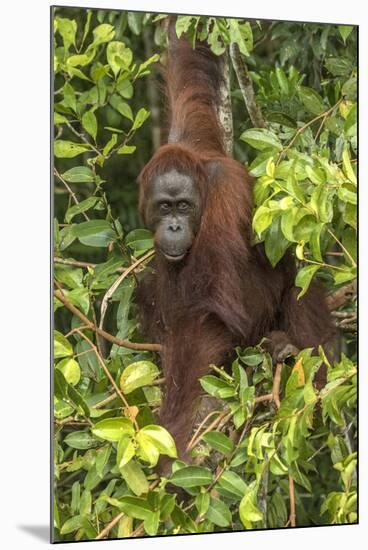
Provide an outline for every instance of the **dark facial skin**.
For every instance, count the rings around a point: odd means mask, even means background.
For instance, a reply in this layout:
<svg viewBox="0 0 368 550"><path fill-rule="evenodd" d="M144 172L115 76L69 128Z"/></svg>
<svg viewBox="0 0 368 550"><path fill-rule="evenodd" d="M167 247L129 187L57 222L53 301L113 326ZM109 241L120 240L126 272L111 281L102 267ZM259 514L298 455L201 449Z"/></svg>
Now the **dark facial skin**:
<svg viewBox="0 0 368 550"><path fill-rule="evenodd" d="M156 249L160 251L168 262L179 262L184 259L192 244L199 227L201 212L201 199L196 185L190 176L172 170L164 174L157 176L152 182L148 190L145 215L147 227L154 232Z"/></svg>

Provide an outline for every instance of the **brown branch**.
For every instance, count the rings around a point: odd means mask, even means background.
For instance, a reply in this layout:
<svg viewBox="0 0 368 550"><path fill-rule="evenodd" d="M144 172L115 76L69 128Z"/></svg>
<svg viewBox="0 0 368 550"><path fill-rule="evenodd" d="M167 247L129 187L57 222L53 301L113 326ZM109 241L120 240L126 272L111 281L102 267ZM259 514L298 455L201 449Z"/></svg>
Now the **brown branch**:
<svg viewBox="0 0 368 550"><path fill-rule="evenodd" d="M342 306L347 302L355 297L357 293L357 283L358 282L354 281L348 284L329 294L326 299L328 307L331 311L337 309Z"/></svg>
<svg viewBox="0 0 368 550"><path fill-rule="evenodd" d="M88 327L108 341L121 347L125 347L129 349L137 350L158 351L162 351L162 347L160 344L142 343L134 343L127 340L118 338L108 333L104 330L100 329L81 312L68 300L61 290L54 290L54 296L60 301L75 315L85 323Z"/></svg>
<svg viewBox="0 0 368 550"><path fill-rule="evenodd" d="M74 260L66 259L58 257L54 257L54 263L62 264L67 265L78 267L86 268L91 267L89 268L94 268L99 264L96 264Z"/></svg>
<svg viewBox="0 0 368 550"><path fill-rule="evenodd" d="M125 514L124 512L120 512L117 516L115 516L111 522L96 536L94 540L99 540L103 539L108 535L110 531L122 518ZM153 490L159 483L161 479L156 479L151 483L149 487L149 491ZM144 523L142 523L140 527L142 527Z"/></svg>
<svg viewBox="0 0 368 550"><path fill-rule="evenodd" d="M198 435L197 434L200 429L201 428L197 429L197 430L188 444L186 448L186 452L191 450L196 446L203 436L217 426L223 418L227 415L228 415L227 411L222 411L210 424L203 432ZM231 417L232 413L230 413Z"/></svg>
<svg viewBox="0 0 368 550"><path fill-rule="evenodd" d="M219 93L220 99L219 104L217 107L217 114L220 125L223 130L223 139L224 149L227 155L232 156L233 152L233 122L232 107L230 91L230 74L229 53L227 52L222 56L223 64L222 69L223 79L220 85Z"/></svg>
<svg viewBox="0 0 368 550"><path fill-rule="evenodd" d="M280 393L281 375L283 364L281 363L277 363L276 370L274 375L272 393L273 401L274 401L277 408L278 410L280 407L280 399L279 395Z"/></svg>
<svg viewBox="0 0 368 550"><path fill-rule="evenodd" d="M261 111L256 101L256 99L252 81L246 64L243 59L238 46L235 42L230 45L230 55L232 62L247 109L253 126L257 128L265 128L266 124Z"/></svg>
<svg viewBox="0 0 368 550"><path fill-rule="evenodd" d="M113 387L115 391L122 401L127 410L129 415L130 407L128 402L118 386L106 365L97 348L89 338L80 330L78 332L81 337L89 343L97 358L102 368ZM136 420L134 416L130 415L130 418L138 432L139 428Z"/></svg>
<svg viewBox="0 0 368 550"><path fill-rule="evenodd" d="M66 124L71 131L75 135L91 148L91 149L97 153L97 155L101 155L101 152L91 143L88 140L84 134L77 131L72 125L69 121L66 121Z"/></svg>
<svg viewBox="0 0 368 550"><path fill-rule="evenodd" d="M296 517L295 500L294 481L290 474L289 476L289 485L290 505L290 512L289 519L291 528L292 527L296 527Z"/></svg>
<svg viewBox="0 0 368 550"><path fill-rule="evenodd" d="M125 514L124 512L120 512L117 516L115 516L111 522L95 537L95 540L100 540L105 538L109 533L112 528L123 518Z"/></svg>

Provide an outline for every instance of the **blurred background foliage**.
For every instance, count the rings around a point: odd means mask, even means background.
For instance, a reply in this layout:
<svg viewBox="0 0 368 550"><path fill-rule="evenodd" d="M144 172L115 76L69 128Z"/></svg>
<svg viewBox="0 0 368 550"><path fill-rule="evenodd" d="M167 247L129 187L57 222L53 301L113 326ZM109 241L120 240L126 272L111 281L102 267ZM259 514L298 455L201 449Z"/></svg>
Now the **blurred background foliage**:
<svg viewBox="0 0 368 550"><path fill-rule="evenodd" d="M170 482L186 493L185 506L157 475L154 468L160 453L175 457L175 445L169 433L156 424L161 382L158 356L149 350L134 350L104 341L86 325L86 318L118 338L143 343L136 315L134 288L151 261L152 236L143 227L137 209L137 175L166 137L166 104L160 66L165 64L166 36L163 25L164 15L62 7L54 8L54 236L56 289L82 316L74 313L55 297L55 540L71 540L291 526L356 522L356 308L355 291L349 300L338 301L333 315L340 332L341 361L328 367L328 385L320 392L313 386L313 376L325 357L322 349L315 358L308 349L284 365L279 388L281 402L270 397L274 383L270 357L260 347L237 351L231 374L218 367L201 381L204 392L222 403L226 421L194 440L192 451L197 466L188 466L176 460ZM253 127L234 68L230 62L230 81L234 128L234 156L248 167L255 179L254 241L264 241L269 262L275 265L289 247L294 251L299 270L296 283L303 294L314 277L319 277L329 291L339 291L356 279L357 127L357 29L350 26L181 16L177 22L177 34L186 33L191 41L207 39L217 56L236 43L252 83L263 120L260 128ZM123 271L134 265L128 277Z"/></svg>

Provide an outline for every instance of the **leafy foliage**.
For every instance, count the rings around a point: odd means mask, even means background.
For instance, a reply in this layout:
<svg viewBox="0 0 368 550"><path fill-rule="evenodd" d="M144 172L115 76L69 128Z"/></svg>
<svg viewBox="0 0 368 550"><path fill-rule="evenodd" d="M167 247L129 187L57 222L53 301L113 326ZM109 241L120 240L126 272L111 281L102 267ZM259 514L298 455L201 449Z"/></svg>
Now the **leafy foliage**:
<svg viewBox="0 0 368 550"><path fill-rule="evenodd" d="M177 458L174 439L155 419L162 391L158 356L148 349L135 349L108 342L93 331L90 323L97 324L117 338L142 343L134 299L136 280L150 268L152 237L137 218L135 176L152 153L155 125L154 112L161 108L157 99L150 96L154 67L166 38L160 22L166 16L114 11L54 8L55 97L55 211L54 234L56 288L76 310L72 311L55 295L54 378L54 416L55 540L64 541L95 539L106 528L106 537L119 538L146 535L207 532L282 527L292 524L294 509L297 526L356 522L356 313L353 299L334 313L341 330L342 360L330 365L323 350L301 350L296 359L288 358L280 371L280 385L275 396L275 372L269 355L260 346L236 350L230 373L217 364L200 381L205 394L217 400L216 409L192 439L193 465L175 459L170 479L158 478L155 468L161 456ZM265 119L265 128L252 128L234 73L231 82L234 115L235 155L254 174L254 224L255 242L263 241L269 261L275 266L289 248L299 262L296 283L302 296L315 276L331 291L356 278L357 139L356 134L356 28L345 26L274 22L251 22L233 19L180 16L177 21L177 34L187 33L195 48L196 41L207 39L214 53L220 55L235 42L249 68L258 104ZM327 366L327 385L318 391L313 379L323 361Z"/></svg>

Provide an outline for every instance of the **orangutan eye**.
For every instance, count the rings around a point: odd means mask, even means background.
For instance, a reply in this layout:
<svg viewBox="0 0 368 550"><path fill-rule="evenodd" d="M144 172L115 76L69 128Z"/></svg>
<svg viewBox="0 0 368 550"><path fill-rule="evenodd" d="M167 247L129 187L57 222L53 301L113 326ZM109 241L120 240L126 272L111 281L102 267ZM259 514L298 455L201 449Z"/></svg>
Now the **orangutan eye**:
<svg viewBox="0 0 368 550"><path fill-rule="evenodd" d="M161 212L165 212L164 213L169 211L170 209L170 204L167 202L164 202L160 203L159 207Z"/></svg>
<svg viewBox="0 0 368 550"><path fill-rule="evenodd" d="M178 204L178 209L183 212L188 210L190 208L190 204L186 201L180 201Z"/></svg>

